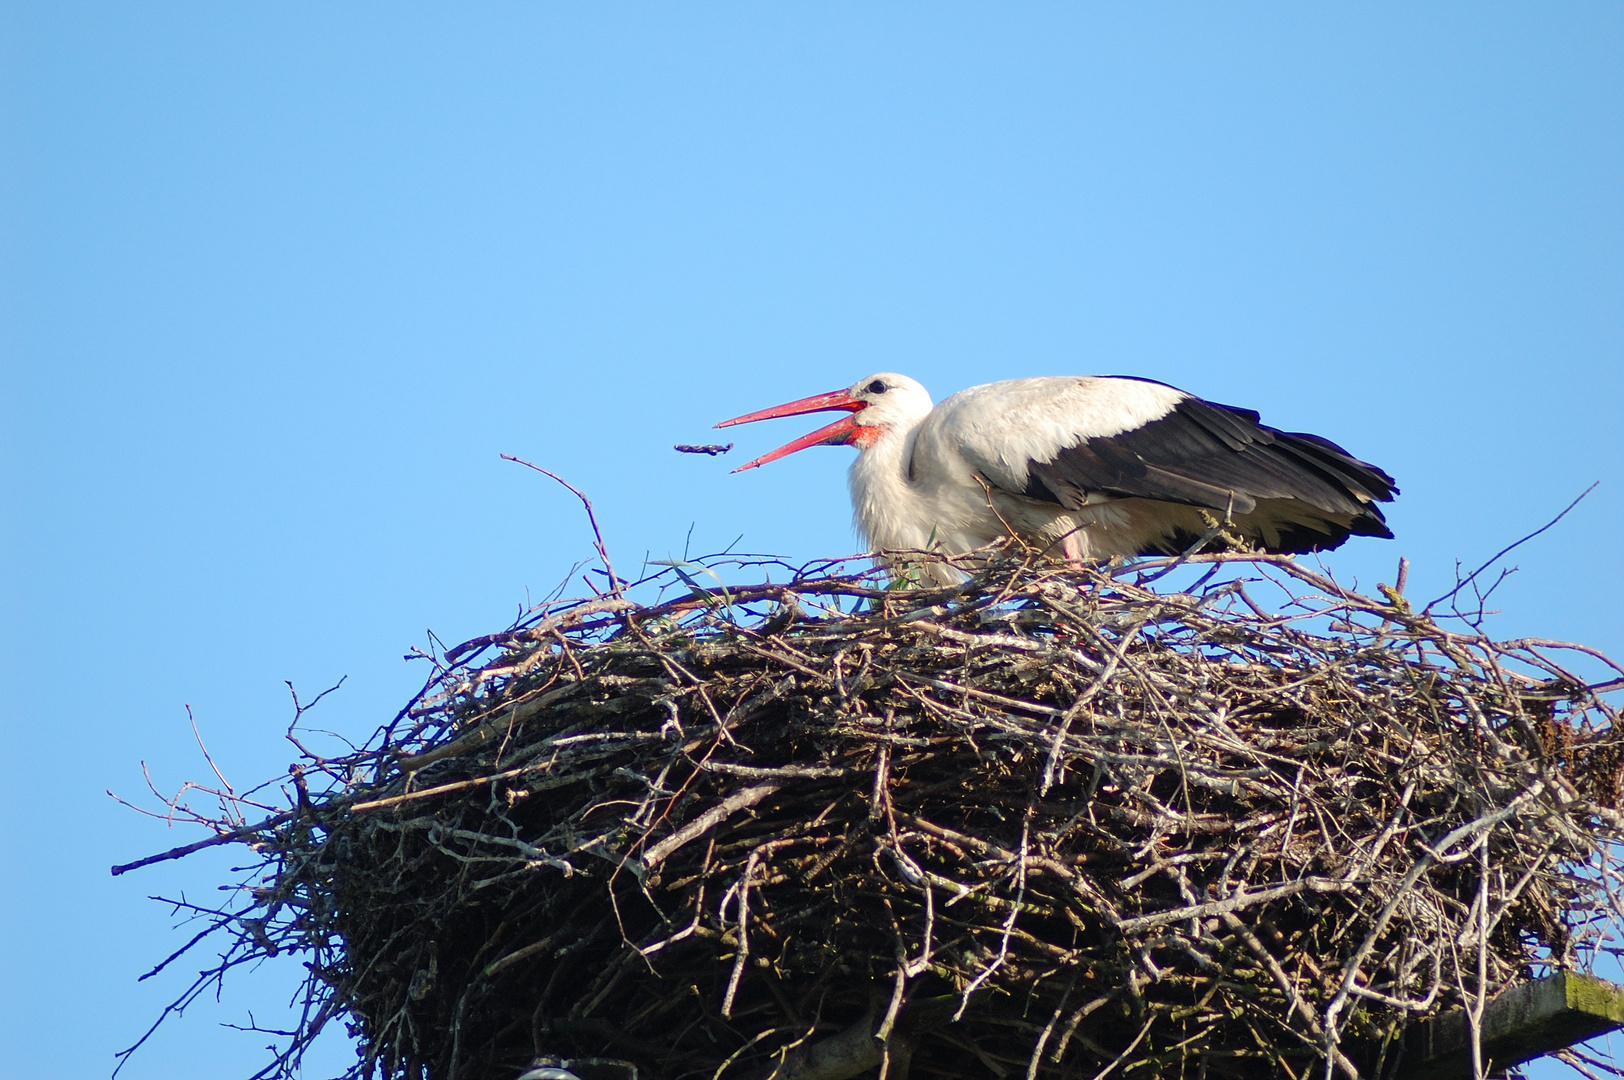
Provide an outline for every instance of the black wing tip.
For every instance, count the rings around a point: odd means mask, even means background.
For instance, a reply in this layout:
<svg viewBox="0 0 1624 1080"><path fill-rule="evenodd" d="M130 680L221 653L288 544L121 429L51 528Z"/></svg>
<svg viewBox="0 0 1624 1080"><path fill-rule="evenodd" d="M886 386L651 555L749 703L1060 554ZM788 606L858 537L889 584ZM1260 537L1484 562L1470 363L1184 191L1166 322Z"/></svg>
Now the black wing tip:
<svg viewBox="0 0 1624 1080"><path fill-rule="evenodd" d="M1304 526L1280 531L1280 545L1265 548L1270 554L1304 554L1334 550L1341 547L1350 537L1356 536L1390 540L1396 538L1379 514L1371 513L1355 519L1346 526L1335 525L1319 528Z"/></svg>
<svg viewBox="0 0 1624 1080"><path fill-rule="evenodd" d="M1380 516L1369 515L1355 520L1351 525L1349 531L1349 535L1365 536L1383 539L1396 539L1395 535Z"/></svg>
<svg viewBox="0 0 1624 1080"><path fill-rule="evenodd" d="M1384 469L1356 457L1334 441L1311 433L1295 432L1278 432L1280 440L1303 457L1321 459L1314 464L1348 486L1348 481L1354 481L1371 499L1381 502L1390 502L1401 493L1395 478Z"/></svg>
<svg viewBox="0 0 1624 1080"><path fill-rule="evenodd" d="M1375 484L1367 484L1371 498L1379 502L1392 502L1401 492L1394 477L1379 467L1355 458L1349 460L1365 474L1361 479L1373 479Z"/></svg>

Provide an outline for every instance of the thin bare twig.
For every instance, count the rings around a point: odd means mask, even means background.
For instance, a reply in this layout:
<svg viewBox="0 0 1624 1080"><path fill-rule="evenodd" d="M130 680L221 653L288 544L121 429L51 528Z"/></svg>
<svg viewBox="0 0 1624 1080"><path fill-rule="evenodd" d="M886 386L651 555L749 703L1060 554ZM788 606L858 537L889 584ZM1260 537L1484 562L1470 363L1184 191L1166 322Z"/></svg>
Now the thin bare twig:
<svg viewBox="0 0 1624 1080"><path fill-rule="evenodd" d="M586 512L594 537L594 546L603 564L611 585L612 594L619 595L625 586L615 573L595 515L594 507L590 499L581 491L557 474L531 462L513 455L502 453L501 458L524 466L551 478L576 496L581 502Z"/></svg>

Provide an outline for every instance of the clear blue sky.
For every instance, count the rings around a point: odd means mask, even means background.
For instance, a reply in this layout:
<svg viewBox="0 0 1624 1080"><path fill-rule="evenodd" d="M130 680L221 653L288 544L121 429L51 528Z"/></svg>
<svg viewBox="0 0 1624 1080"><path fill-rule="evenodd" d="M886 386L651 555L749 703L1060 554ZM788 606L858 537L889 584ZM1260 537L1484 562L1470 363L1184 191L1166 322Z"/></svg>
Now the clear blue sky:
<svg viewBox="0 0 1624 1080"><path fill-rule="evenodd" d="M182 707L189 702L223 770L239 785L283 772L288 678L309 693L349 675L323 719L358 735L393 713L422 673L400 658L431 629L447 642L497 628L591 551L577 503L543 478L497 459L504 450L556 469L591 494L621 564L729 544L807 559L853 549L843 475L850 451L820 449L736 478L722 461L673 454L719 419L896 369L937 392L1028 373L1121 373L1153 377L1341 442L1400 478L1394 542L1357 540L1328 560L1339 575L1371 586L1407 554L1415 593L1429 593L1546 520L1594 480L1603 484L1562 524L1513 555L1521 570L1498 594L1498 632L1579 639L1624 655L1624 8L1616 3L1290 5L1046 4L0 5L0 588L6 751L0 778L0 1057L12 1077L101 1077L178 985L134 978L181 941L148 893L212 894L228 856L111 879L107 866L195 837L121 810L102 791L141 794L143 760L166 790L205 774ZM264 1040L218 1026L255 1017L273 1026L294 973L271 965L165 1030L124 1074L132 1079L247 1075ZM755 454L810 428L788 421L730 435ZM349 1051L336 1039L317 1065L336 1068Z"/></svg>

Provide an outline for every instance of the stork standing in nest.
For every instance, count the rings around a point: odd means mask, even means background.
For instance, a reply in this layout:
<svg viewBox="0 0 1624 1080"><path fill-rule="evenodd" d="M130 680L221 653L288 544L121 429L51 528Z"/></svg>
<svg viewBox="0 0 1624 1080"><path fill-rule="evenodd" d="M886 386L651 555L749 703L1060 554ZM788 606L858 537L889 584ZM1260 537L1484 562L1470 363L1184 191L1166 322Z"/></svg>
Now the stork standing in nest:
<svg viewBox="0 0 1624 1080"><path fill-rule="evenodd" d="M752 469L813 445L854 445L861 451L848 476L856 524L872 552L934 550L960 555L1010 535L1075 563L1121 556L1177 554L1206 538L1214 546L1282 554L1334 549L1352 535L1393 537L1377 504L1391 500L1398 490L1392 477L1322 437L1264 426L1254 411L1209 402L1157 381L1129 377L1093 376L1018 378L971 387L934 406L926 388L907 376L879 372L841 389L725 420L718 427L824 411L842 411L849 415L734 469Z"/></svg>

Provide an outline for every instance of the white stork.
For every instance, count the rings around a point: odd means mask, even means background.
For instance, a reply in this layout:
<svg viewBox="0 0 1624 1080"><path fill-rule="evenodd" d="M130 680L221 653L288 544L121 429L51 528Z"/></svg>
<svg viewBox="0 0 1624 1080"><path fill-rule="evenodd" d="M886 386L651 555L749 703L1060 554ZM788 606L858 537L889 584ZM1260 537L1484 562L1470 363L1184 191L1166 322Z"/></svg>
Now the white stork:
<svg viewBox="0 0 1624 1080"><path fill-rule="evenodd" d="M1262 426L1257 412L1208 402L1162 383L1139 378L1095 376L1022 378L984 384L960 391L935 407L923 385L901 374L879 373L837 390L725 420L719 427L821 411L843 411L849 415L734 469L751 469L813 445L854 445L861 450L848 475L856 525L872 552L936 549L952 555L968 552L1014 533L1027 542L1076 562L1120 556L1179 553L1221 525L1214 548L1239 546L1278 554L1335 548L1353 534L1392 538L1377 503L1391 500L1398 490L1391 476L1321 437Z"/></svg>

